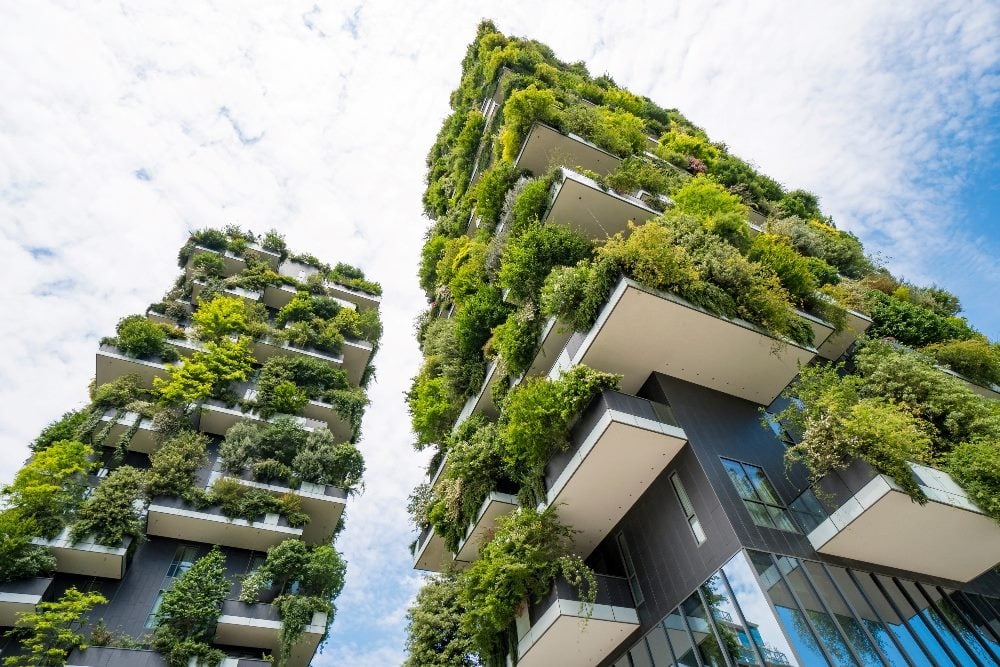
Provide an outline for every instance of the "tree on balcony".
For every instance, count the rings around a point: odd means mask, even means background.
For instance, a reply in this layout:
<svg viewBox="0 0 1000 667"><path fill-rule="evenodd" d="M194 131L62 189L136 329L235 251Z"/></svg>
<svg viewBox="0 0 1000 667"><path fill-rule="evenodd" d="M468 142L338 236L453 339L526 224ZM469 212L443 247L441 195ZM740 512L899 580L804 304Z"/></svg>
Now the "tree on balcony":
<svg viewBox="0 0 1000 667"><path fill-rule="evenodd" d="M78 591L75 587L70 587L59 600L52 602L43 602L38 605L36 611L25 614L18 618L15 628L6 635L18 638L25 652L20 655L7 657L4 661L5 667L58 667L66 664L66 658L72 649L85 647L85 637L78 632L85 621L84 617L94 606L108 602L105 597L96 593Z"/></svg>

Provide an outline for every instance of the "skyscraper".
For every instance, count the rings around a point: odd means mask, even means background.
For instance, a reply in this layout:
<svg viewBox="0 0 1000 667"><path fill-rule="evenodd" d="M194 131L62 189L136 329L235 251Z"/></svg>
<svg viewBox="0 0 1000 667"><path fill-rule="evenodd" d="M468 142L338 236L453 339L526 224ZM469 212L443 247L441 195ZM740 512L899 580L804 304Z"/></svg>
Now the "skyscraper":
<svg viewBox="0 0 1000 667"><path fill-rule="evenodd" d="M354 266L326 264L310 254L291 254L279 233L258 236L230 227L195 231L179 253L180 276L164 298L142 314L121 318L115 336L101 340L88 406L67 413L44 429L32 445L33 454L7 490L0 563L0 624L21 630L5 638L2 653L7 658L51 649L52 663L84 666L217 664L246 667L263 664L308 665L334 617L334 600L343 586L345 566L332 544L343 525L345 507L364 473L364 459L355 445L367 400L365 390L381 332L379 287ZM40 630L50 621L68 632L61 639Z"/></svg>
<svg viewBox="0 0 1000 667"><path fill-rule="evenodd" d="M407 397L419 446L434 451L426 481L409 502L420 535L412 546L416 570L444 573L428 581L411 610L408 645L411 665L480 664L657 666L1000 665L1000 475L1000 360L998 349L961 317L958 300L942 288L911 285L866 256L857 237L838 229L811 193L787 189L706 136L684 116L555 57L543 43L503 36L487 21L468 50L450 114L429 154L425 210L435 221L423 251L419 277L430 303L418 333L425 361Z"/></svg>

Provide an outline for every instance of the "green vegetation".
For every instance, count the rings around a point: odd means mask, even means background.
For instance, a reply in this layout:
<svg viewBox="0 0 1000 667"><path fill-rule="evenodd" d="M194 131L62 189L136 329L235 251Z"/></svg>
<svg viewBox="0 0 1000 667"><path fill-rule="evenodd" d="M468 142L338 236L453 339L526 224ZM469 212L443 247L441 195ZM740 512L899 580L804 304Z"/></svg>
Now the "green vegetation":
<svg viewBox="0 0 1000 667"><path fill-rule="evenodd" d="M24 651L21 655L9 656L4 659L4 667L58 667L65 664L71 649L86 647L85 638L79 631L85 623L84 617L94 606L108 602L103 596L97 593L81 592L74 587L69 587L58 601L38 603L36 611L20 615L14 629L8 632L6 636L18 639Z"/></svg>
<svg viewBox="0 0 1000 667"><path fill-rule="evenodd" d="M12 483L3 488L3 495L8 508L5 513L10 512L17 521L22 521L34 526L40 536L50 539L56 537L71 518L83 501L87 473L94 467L90 460L92 449L79 441L65 440L55 442L43 450L36 452L22 469L18 471Z"/></svg>
<svg viewBox="0 0 1000 667"><path fill-rule="evenodd" d="M156 616L156 626L152 642L154 648L165 656L170 667L186 667L193 656L199 658L203 664L216 664L226 656L223 652L211 647L218 618L230 587L225 571L225 557L216 545L207 555L198 559L188 570L175 580L170 589L165 592Z"/></svg>
<svg viewBox="0 0 1000 667"><path fill-rule="evenodd" d="M218 342L206 342L204 351L197 351L177 366L167 366L168 380L154 378L154 386L165 403L175 405L183 405L200 401L210 397L220 398L224 396L232 383L246 380L250 375L254 359L247 339L233 341L225 339Z"/></svg>
<svg viewBox="0 0 1000 667"><path fill-rule="evenodd" d="M454 576L442 575L430 579L420 590L412 607L408 610L406 648L408 656L403 667L477 667L480 663L476 656L476 646L473 639L463 627L462 621L465 611L459 601L459 584Z"/></svg>
<svg viewBox="0 0 1000 667"><path fill-rule="evenodd" d="M75 543L91 535L99 544L115 547L119 546L127 535L137 540L142 534L141 512L134 506L135 500L145 496L145 475L143 471L130 466L122 466L113 471L94 491L80 508L70 534L71 541Z"/></svg>

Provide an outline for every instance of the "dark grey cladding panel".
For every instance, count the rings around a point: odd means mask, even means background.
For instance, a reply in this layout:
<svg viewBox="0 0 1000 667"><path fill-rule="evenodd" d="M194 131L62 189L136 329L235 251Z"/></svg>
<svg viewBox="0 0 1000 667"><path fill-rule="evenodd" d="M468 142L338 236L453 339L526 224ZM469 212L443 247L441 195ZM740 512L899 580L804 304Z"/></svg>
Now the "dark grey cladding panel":
<svg viewBox="0 0 1000 667"><path fill-rule="evenodd" d="M108 647L91 647L87 649L72 651L67 661L69 665L84 667L167 667L168 663L161 655L155 652L146 650L137 650Z"/></svg>

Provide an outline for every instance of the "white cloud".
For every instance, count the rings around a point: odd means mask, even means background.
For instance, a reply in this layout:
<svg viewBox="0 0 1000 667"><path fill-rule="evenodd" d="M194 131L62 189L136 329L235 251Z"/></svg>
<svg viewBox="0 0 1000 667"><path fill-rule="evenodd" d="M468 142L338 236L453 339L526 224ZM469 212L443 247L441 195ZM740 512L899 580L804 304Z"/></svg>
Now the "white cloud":
<svg viewBox="0 0 1000 667"><path fill-rule="evenodd" d="M997 104L998 7L984 2L941 7L925 1L889 7L871 3L625 2L368 3L344 6L308 2L74 3L15 0L0 8L0 249L3 284L0 451L0 479L9 480L27 453L26 445L44 423L84 401L97 341L124 313L139 312L166 289L175 276L174 255L190 228L236 222L258 231L277 226L293 246L326 258L358 263L385 286L385 336L362 445L368 462L367 493L350 504L348 529L340 541L351 566L329 645L316 664L382 665L400 662L404 610L420 582L409 566L405 495L420 479L425 455L413 453L402 394L419 363L411 322L424 303L415 283L415 267L426 222L420 212L424 159L445 113L464 52L480 17L494 15L501 29L545 41L565 60L579 60L669 107L673 105L784 183L816 191L841 225L873 240L907 276L955 285L968 302L977 290L997 292L996 238L975 238L956 224L953 195L963 184L967 145L989 129L980 118Z"/></svg>

